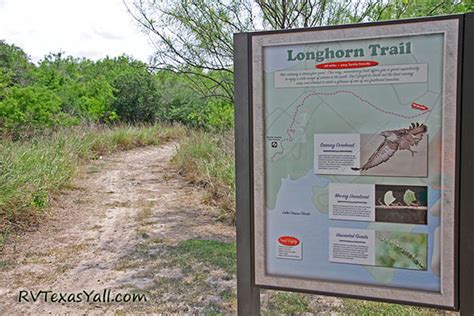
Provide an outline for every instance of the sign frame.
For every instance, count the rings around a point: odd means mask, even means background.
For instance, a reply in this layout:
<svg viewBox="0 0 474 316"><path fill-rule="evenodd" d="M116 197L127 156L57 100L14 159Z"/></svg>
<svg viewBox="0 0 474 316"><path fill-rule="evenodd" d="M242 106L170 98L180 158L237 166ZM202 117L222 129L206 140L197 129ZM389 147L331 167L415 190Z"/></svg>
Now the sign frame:
<svg viewBox="0 0 474 316"><path fill-rule="evenodd" d="M368 23L290 30L246 33L234 34L235 112L236 172L237 253L238 312L242 315L258 315L260 310L260 289L264 288L343 297L398 303L460 311L464 314L474 314L474 274L469 272L474 263L474 237L469 230L474 221L474 196L469 190L474 184L472 177L474 173L474 147L468 135L474 135L474 125L470 122L474 121L474 107L468 105L469 100L474 101L474 59L462 58L466 56L474 56L474 13L457 15ZM454 264L453 305L424 303L363 295L351 295L337 291L320 290L316 291L282 286L257 285L255 265L256 255L255 250L254 193L254 170L253 89L252 40L256 36L346 29L417 23L455 19L459 24L458 34L456 128L456 145L455 210L454 219L455 223Z"/></svg>

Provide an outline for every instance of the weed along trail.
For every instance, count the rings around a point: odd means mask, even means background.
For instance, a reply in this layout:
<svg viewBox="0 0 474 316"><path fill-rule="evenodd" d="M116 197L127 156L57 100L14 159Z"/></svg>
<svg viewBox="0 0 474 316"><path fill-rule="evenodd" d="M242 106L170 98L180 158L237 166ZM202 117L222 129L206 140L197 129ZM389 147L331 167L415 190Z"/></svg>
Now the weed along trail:
<svg viewBox="0 0 474 316"><path fill-rule="evenodd" d="M202 191L188 184L170 163L177 147L177 143L169 143L162 146L141 148L123 152L95 161L83 167L72 188L52 202L51 216L37 229L12 238L6 246L0 260L0 315L12 315L21 313L42 314L86 313L143 312L203 312L210 311L235 312L235 244L234 227L215 221L218 211L202 203Z"/></svg>

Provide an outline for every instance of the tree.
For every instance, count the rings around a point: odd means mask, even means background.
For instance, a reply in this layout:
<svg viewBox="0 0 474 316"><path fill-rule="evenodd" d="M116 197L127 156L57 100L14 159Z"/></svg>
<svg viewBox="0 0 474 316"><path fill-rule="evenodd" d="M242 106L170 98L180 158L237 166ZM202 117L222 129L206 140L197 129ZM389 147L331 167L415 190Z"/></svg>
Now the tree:
<svg viewBox="0 0 474 316"><path fill-rule="evenodd" d="M61 110L65 113L72 117L76 117L83 121L99 121L106 122L116 118L112 108L112 103L114 99L112 86L106 79L105 75L99 72L95 62L84 58L75 58L70 56L64 57L62 53L47 55L35 70L35 84L47 88L56 94L61 99Z"/></svg>
<svg viewBox="0 0 474 316"><path fill-rule="evenodd" d="M233 100L232 69L233 48L232 33L255 30L255 16L250 0L226 0L222 1L202 0L175 0L164 2L149 0L137 0L132 3L125 3L130 13L148 34L152 36L156 51L153 61L153 68L158 69L164 69L188 75L198 90L204 89L207 95L223 97L229 100ZM212 84L203 85L199 78L203 78Z"/></svg>
<svg viewBox="0 0 474 316"><path fill-rule="evenodd" d="M232 72L233 44L232 39L233 33L252 31L259 29L269 30L341 24L421 16L428 16L473 10L471 2L455 0L284 0L226 0L219 1L205 0L173 0L167 1L145 0L123 0L130 13L152 40L156 50L153 62L153 67L186 74L196 89L207 96L216 96L225 98L229 101L233 101L233 81ZM196 78L202 78L213 84L205 84Z"/></svg>
<svg viewBox="0 0 474 316"><path fill-rule="evenodd" d="M114 101L112 102L111 107L121 120L132 123L141 122L154 122L158 109L160 96L153 75L146 64L140 61L135 60L128 56L124 55L116 58L106 58L96 63L95 71L99 74L104 76L109 83L113 88Z"/></svg>
<svg viewBox="0 0 474 316"><path fill-rule="evenodd" d="M333 25L347 23L355 23L364 21L372 11L374 7L383 1L373 0L360 1L320 0L273 0L269 1L259 0L255 0L261 11L263 22L267 29L287 29L307 27L314 27L326 25Z"/></svg>
<svg viewBox="0 0 474 316"><path fill-rule="evenodd" d="M474 10L474 2L471 0L464 1L460 0L428 0L416 1L402 0L400 1L389 1L389 2L376 5L369 16L370 20L388 20L406 18L412 18L424 16L433 16L447 14L462 13L472 11Z"/></svg>
<svg viewBox="0 0 474 316"><path fill-rule="evenodd" d="M146 72L132 72L134 73L122 74L114 81L115 92L114 94L116 99L113 104L114 109L123 121L132 123L143 122L155 123L155 118L159 101L159 96L152 77Z"/></svg>
<svg viewBox="0 0 474 316"><path fill-rule="evenodd" d="M34 66L29 60L28 56L21 48L14 45L7 44L4 40L0 40L0 82L8 81L10 85L18 85L25 86L31 82L31 71L33 70Z"/></svg>
<svg viewBox="0 0 474 316"><path fill-rule="evenodd" d="M255 0L261 12L266 29L285 29L354 23L395 19L465 12L473 9L473 5L469 4L465 1L455 0L372 0L358 1L328 0Z"/></svg>

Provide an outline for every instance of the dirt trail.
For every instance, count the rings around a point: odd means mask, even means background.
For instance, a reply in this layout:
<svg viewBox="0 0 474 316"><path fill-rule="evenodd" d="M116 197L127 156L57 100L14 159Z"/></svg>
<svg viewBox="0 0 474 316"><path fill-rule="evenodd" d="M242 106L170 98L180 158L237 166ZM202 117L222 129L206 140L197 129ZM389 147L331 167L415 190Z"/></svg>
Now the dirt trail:
<svg viewBox="0 0 474 316"><path fill-rule="evenodd" d="M0 258L0 315L39 314L80 314L95 315L130 313L211 313L236 314L235 237L234 227L215 221L219 211L203 204L203 191L188 184L169 163L178 145L170 143L159 147L141 148L116 154L85 165L74 183L73 188L53 201L49 217L35 230L11 238ZM264 291L262 295L262 309L271 311L294 305L295 297L300 294L289 295L272 291ZM341 300L327 297L306 296L307 308L316 312L328 312L341 307ZM111 302L117 296L145 294L147 302ZM32 291L34 296L40 291L48 291L48 302L44 302L46 294L42 293L34 303L30 293L19 301L21 291Z"/></svg>
<svg viewBox="0 0 474 316"><path fill-rule="evenodd" d="M9 315L22 313L47 314L81 313L94 314L114 313L118 311L169 312L204 311L209 310L232 311L234 299L224 300L212 293L233 293L235 286L235 278L221 269L210 269L199 264L188 272L174 265L173 253L181 241L192 239L211 239L228 243L234 241L234 228L215 221L216 211L202 204L202 192L186 183L169 164L177 145L172 143L160 147L142 148L120 153L92 163L84 167L72 189L61 196L52 208L50 219L36 231L27 233L8 244L0 262L0 315ZM79 293L83 291L101 293L105 289L111 289L111 294L146 293L147 303L86 303L84 294L81 303L18 302L20 290L48 290L58 293ZM196 282L196 274L200 270L204 281Z"/></svg>

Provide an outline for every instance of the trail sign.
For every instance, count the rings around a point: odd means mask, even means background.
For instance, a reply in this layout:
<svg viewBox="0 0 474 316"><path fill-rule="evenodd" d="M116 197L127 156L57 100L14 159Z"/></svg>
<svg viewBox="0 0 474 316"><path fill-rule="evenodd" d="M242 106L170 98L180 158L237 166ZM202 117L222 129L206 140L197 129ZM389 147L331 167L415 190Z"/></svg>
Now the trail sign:
<svg viewBox="0 0 474 316"><path fill-rule="evenodd" d="M474 13L462 15L305 29L235 34L234 38L235 54L235 73L238 287L239 314L259 313L259 288L266 288L341 296L458 310L467 314L474 314L474 276L468 269L474 265L474 238L470 232L474 222L473 195L469 193L474 173L474 150L469 138L473 133L474 109L468 105L474 101L474 59L467 56L474 56Z"/></svg>

